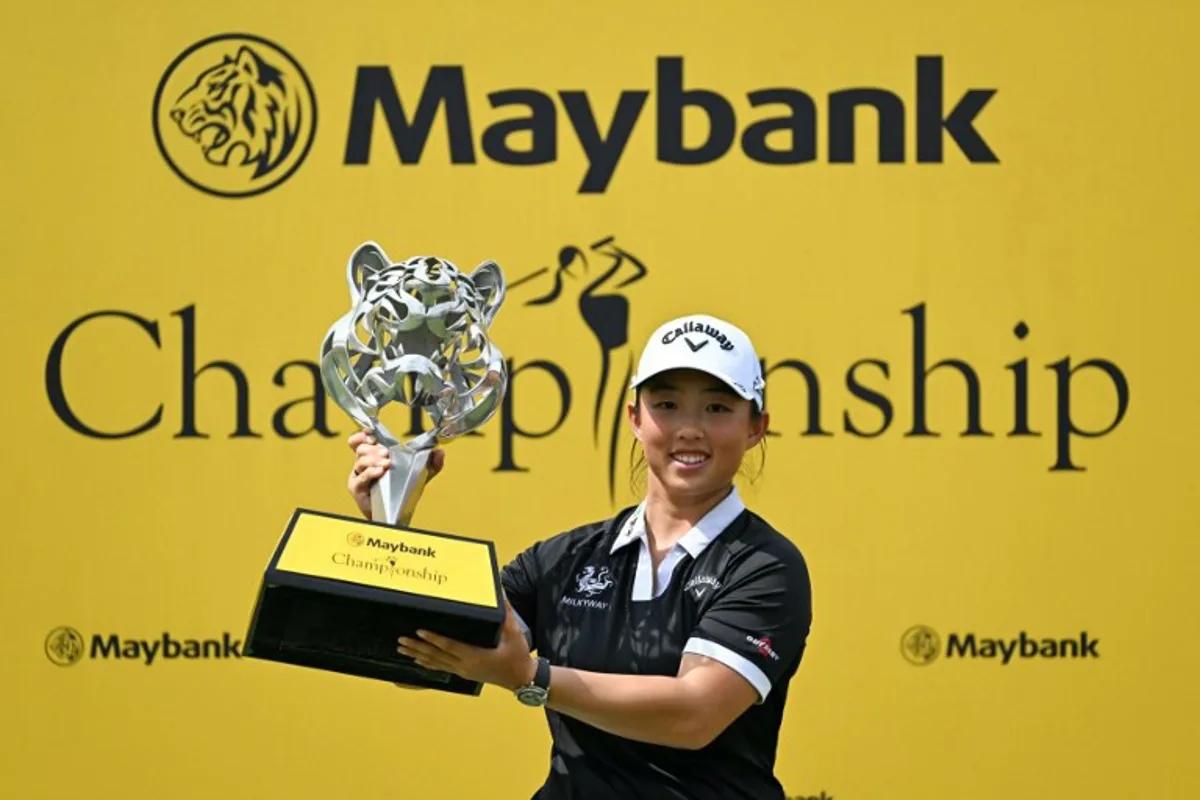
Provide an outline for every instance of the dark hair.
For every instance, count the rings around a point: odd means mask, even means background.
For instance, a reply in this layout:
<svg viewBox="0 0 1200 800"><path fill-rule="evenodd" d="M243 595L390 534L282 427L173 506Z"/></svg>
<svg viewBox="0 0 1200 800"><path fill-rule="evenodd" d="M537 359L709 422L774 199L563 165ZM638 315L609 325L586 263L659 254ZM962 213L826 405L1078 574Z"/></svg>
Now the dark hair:
<svg viewBox="0 0 1200 800"><path fill-rule="evenodd" d="M643 493L644 487L639 482L643 481L647 467L644 455L638 446L638 442L635 438L630 447L630 487L635 495ZM760 453L758 467L752 476L747 473L745 463L740 466L737 474L747 476L751 484L755 483L761 477L766 458L766 437L765 434L756 447ZM761 418L762 414L756 403L751 401L750 409L751 419L756 421ZM642 386L635 389L635 408L640 407ZM652 378L645 383L653 388L656 379ZM736 397L735 393L730 390L730 394Z"/></svg>

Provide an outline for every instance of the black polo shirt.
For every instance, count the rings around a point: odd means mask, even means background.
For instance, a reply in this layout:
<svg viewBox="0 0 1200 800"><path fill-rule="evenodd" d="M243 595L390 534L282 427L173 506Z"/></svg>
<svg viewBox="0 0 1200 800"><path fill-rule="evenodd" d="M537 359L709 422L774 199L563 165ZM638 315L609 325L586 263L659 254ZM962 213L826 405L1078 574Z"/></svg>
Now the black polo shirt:
<svg viewBox="0 0 1200 800"><path fill-rule="evenodd" d="M502 572L503 586L530 637L533 648L555 665L599 672L675 676L685 651L716 659L740 674L759 692L759 700L704 749L692 751L644 743L612 735L568 716L546 709L553 742L549 778L535 797L539 800L664 798L765 800L785 797L773 771L788 683L800 664L811 623L811 588L806 563L797 547L743 505L735 490L681 539L654 576L640 506L622 511L613 519L583 526L538 543L516 557Z"/></svg>

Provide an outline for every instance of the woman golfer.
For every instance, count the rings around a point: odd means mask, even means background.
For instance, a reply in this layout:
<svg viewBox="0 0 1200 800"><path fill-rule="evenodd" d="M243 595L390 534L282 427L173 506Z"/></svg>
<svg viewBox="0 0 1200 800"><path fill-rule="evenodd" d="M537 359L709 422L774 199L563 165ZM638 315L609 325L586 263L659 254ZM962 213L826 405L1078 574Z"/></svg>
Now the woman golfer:
<svg viewBox="0 0 1200 800"><path fill-rule="evenodd" d="M469 646L426 631L397 640L398 650L421 665L512 690L525 705L544 705L553 741L548 779L535 796L538 800L632 798L782 799L785 793L773 774L777 743L790 681L800 665L811 623L811 587L805 559L792 543L744 505L732 482L747 451L761 441L768 426L760 361L747 335L731 324L709 316L692 315L666 323L649 338L631 384L636 393L626 413L647 467L645 500L605 521L586 524L532 545L504 568L501 578L510 609L497 647ZM363 514L370 515L370 487L388 467L386 451L363 431L349 438L357 457L348 486ZM445 461L440 453L432 461L435 471Z"/></svg>

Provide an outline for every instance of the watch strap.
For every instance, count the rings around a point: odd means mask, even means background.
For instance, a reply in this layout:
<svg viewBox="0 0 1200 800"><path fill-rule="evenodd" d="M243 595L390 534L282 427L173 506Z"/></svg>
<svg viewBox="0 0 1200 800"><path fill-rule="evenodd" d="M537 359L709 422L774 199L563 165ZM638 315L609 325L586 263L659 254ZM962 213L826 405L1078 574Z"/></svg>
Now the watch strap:
<svg viewBox="0 0 1200 800"><path fill-rule="evenodd" d="M540 689L547 690L549 689L550 678L551 672L549 659L542 657L538 657L535 673L532 684Z"/></svg>

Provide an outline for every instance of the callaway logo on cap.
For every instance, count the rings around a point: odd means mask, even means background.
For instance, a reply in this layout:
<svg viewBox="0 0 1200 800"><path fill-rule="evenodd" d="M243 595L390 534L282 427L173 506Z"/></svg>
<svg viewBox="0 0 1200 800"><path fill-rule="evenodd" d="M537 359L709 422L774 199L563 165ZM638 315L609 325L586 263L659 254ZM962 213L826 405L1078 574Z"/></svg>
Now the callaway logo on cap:
<svg viewBox="0 0 1200 800"><path fill-rule="evenodd" d="M642 354L630 388L634 388L655 375L674 369L694 369L710 374L727 384L740 396L755 403L761 412L764 405L763 393L764 383L759 358L748 336L741 330L730 323L708 315L689 315L663 324L651 336Z"/></svg>

